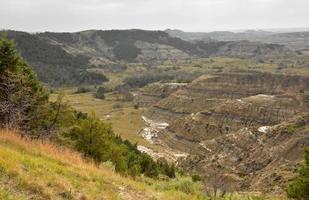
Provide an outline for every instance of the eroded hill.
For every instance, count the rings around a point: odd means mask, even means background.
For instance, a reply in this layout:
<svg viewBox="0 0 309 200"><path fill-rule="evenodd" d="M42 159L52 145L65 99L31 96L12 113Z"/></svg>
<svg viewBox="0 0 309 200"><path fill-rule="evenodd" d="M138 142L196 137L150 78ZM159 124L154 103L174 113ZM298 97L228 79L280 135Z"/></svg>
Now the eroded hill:
<svg viewBox="0 0 309 200"><path fill-rule="evenodd" d="M178 161L185 170L204 175L214 181L222 187L229 190L253 190L282 193L287 182L292 178L297 165L302 159L303 148L309 144L308 115L308 94L309 78L302 76L277 75L266 73L232 73L226 74L222 73L203 76L188 84L164 90L162 86L151 85L144 88L137 98L141 101L147 99L147 103L152 106L146 113L147 117L167 122L169 126L157 134L160 141L169 147L189 154L188 158ZM158 89L149 89L154 86ZM157 91L161 91L161 97Z"/></svg>

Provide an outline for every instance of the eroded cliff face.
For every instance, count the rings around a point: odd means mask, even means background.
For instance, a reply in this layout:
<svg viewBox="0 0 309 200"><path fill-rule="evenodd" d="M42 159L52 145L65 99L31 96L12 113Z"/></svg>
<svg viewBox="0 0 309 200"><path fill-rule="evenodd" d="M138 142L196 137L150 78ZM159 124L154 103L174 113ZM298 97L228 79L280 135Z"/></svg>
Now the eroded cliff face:
<svg viewBox="0 0 309 200"><path fill-rule="evenodd" d="M180 88L158 102L153 102L156 107L164 110L168 110L172 112L190 114L199 112L203 110L211 109L221 103L223 103L228 99L240 99L261 94L270 95L278 95L278 98L283 95L287 96L287 95L292 94L291 98L299 98L293 94L306 90L309 86L309 78L294 76L274 75L266 73L237 73L233 74L216 74L200 77L184 88Z"/></svg>
<svg viewBox="0 0 309 200"><path fill-rule="evenodd" d="M181 167L190 172L201 174L206 177L206 185L217 184L225 190L254 190L272 192L282 192L285 184L294 174L297 165L302 159L303 146L309 145L309 117L308 113L309 109L309 78L297 76L288 76L260 73L237 73L233 74L215 74L201 77L189 84L164 93L161 87L153 85L150 91L148 87L148 94L159 97L147 105L153 105L145 115L151 119L159 119L166 122L170 125L157 133L158 139L169 148L190 154L187 158L179 161Z"/></svg>
<svg viewBox="0 0 309 200"><path fill-rule="evenodd" d="M136 92L135 103L136 103L142 106L152 106L156 104L156 103L172 94L174 92L181 89L186 87L188 85L185 83L152 83L139 90L137 94Z"/></svg>
<svg viewBox="0 0 309 200"><path fill-rule="evenodd" d="M211 108L195 113L193 113L183 118L176 119L171 125L169 130L190 140L198 142L207 139L212 139L225 134L233 132L245 127L253 127L274 125L286 120L296 114L302 112L302 106L299 105L297 100L291 96L284 96L266 95L262 94L240 99L229 99L219 102Z"/></svg>
<svg viewBox="0 0 309 200"><path fill-rule="evenodd" d="M214 182L225 189L230 190L246 190L272 192L282 192L285 185L294 175L297 164L300 163L303 157L303 148L309 144L309 114L307 113L286 122L281 123L277 125L268 127L264 130L260 128L244 128L226 135L220 136L210 140L206 140L200 143L200 150L204 153L197 155L191 154L186 160L181 163L182 167L187 170L204 174L211 181L210 186ZM214 179L215 174L218 178Z"/></svg>
<svg viewBox="0 0 309 200"><path fill-rule="evenodd" d="M153 90L153 96L160 97L149 104L154 106L146 114L151 118L159 118L167 121L170 125L167 129L178 136L191 141L198 142L202 140L214 138L240 129L246 127L275 125L288 119L294 115L301 113L308 108L308 103L306 99L307 93L306 88L309 88L309 78L301 77L276 75L260 73L252 74L219 74L201 77L186 86L176 89L164 94L160 88L148 90L148 97Z"/></svg>

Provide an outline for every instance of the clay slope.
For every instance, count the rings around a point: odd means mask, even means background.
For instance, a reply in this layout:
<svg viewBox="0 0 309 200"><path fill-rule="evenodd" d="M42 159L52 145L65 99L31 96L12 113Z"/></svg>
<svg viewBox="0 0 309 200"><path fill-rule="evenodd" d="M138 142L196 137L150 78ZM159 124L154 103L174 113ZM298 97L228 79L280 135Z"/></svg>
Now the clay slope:
<svg viewBox="0 0 309 200"><path fill-rule="evenodd" d="M309 83L308 77L278 75L262 73L237 73L233 74L215 74L199 78L188 85L175 91L155 104L146 114L150 118L163 120L169 123L168 127L158 133L158 139L171 148L191 154L181 165L186 171L205 175L209 185L213 180L225 189L269 191L282 192L285 184L292 177L297 164L302 160L302 148L309 143L308 121L309 117L309 94L307 90ZM215 174L215 178L210 176Z"/></svg>
<svg viewBox="0 0 309 200"><path fill-rule="evenodd" d="M209 140L200 143L201 147L202 155L191 155L181 164L186 170L198 172L204 174L211 182L208 184L218 184L218 186L228 190L246 190L272 192L282 192L286 184L294 175L297 164L301 162L303 157L303 148L309 145L309 114L307 113L293 119L274 126L268 127L264 130L260 129L249 129L245 128L235 132Z"/></svg>
<svg viewBox="0 0 309 200"><path fill-rule="evenodd" d="M198 142L205 139L209 139L246 127L257 126L274 125L282 122L294 115L308 109L308 104L306 88L309 88L309 78L297 76L287 76L262 73L254 73L252 74L218 74L199 78L187 86L179 89L157 103L148 111L147 115L151 118L160 118L167 121L170 125L168 130L180 137L193 141Z"/></svg>

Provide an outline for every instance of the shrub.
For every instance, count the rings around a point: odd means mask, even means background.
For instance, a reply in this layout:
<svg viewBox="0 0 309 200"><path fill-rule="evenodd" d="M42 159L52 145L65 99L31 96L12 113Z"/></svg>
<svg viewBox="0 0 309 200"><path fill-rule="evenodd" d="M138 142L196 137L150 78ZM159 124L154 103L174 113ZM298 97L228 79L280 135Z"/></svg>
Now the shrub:
<svg viewBox="0 0 309 200"><path fill-rule="evenodd" d="M192 180L195 182L202 181L202 177L196 174L195 174L193 175L192 176Z"/></svg>
<svg viewBox="0 0 309 200"><path fill-rule="evenodd" d="M175 166L174 164L170 165L168 163L166 160L167 159L161 158L160 157L157 161L157 162L162 173L163 174L167 175L170 178L175 178Z"/></svg>
<svg viewBox="0 0 309 200"><path fill-rule="evenodd" d="M141 164L141 170L146 176L151 177L157 177L159 173L159 170L157 165L151 158L151 157L146 154L142 154L141 157L140 166Z"/></svg>
<svg viewBox="0 0 309 200"><path fill-rule="evenodd" d="M196 183L193 182L190 177L181 177L183 178L178 178L171 180L167 182L160 183L160 185L155 185L155 189L159 191L180 191L187 194L193 194L197 193L200 189L200 185Z"/></svg>
<svg viewBox="0 0 309 200"><path fill-rule="evenodd" d="M109 143L112 137L113 137L113 133L110 124L103 123L93 115L84 119L79 119L75 126L70 130L69 135L71 139L75 141L75 148L79 151L84 153L84 155L93 158L96 162L107 161L108 159L107 152L111 149Z"/></svg>
<svg viewBox="0 0 309 200"><path fill-rule="evenodd" d="M309 147L306 147L305 150L305 161L304 165L300 167L298 176L289 184L286 190L288 197L291 198L299 200L305 200L309 199Z"/></svg>
<svg viewBox="0 0 309 200"><path fill-rule="evenodd" d="M95 95L96 98L101 99L105 99L105 97L106 89L103 87L99 87L97 90L96 94Z"/></svg>

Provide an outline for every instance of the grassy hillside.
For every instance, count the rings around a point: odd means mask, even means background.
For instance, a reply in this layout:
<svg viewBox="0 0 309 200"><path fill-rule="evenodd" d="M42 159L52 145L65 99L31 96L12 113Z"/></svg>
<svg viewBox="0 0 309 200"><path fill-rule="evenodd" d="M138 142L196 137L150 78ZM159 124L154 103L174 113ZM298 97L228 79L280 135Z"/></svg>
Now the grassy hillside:
<svg viewBox="0 0 309 200"><path fill-rule="evenodd" d="M92 162L84 160L80 155L67 149L59 148L47 142L23 140L17 135L11 132L1 131L0 134L0 199L16 200L39 199L84 199L158 199L203 199L199 191L200 185L192 182L190 178L182 178L170 182L162 181L157 181L152 179L140 178L135 180L117 175L107 163L100 166L95 166Z"/></svg>

